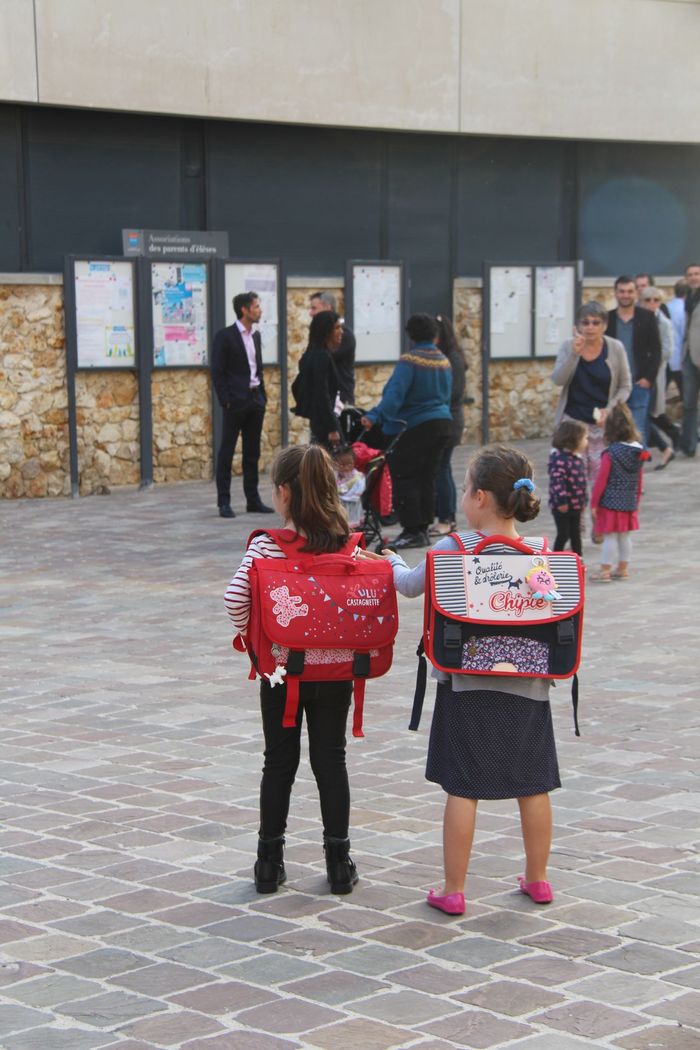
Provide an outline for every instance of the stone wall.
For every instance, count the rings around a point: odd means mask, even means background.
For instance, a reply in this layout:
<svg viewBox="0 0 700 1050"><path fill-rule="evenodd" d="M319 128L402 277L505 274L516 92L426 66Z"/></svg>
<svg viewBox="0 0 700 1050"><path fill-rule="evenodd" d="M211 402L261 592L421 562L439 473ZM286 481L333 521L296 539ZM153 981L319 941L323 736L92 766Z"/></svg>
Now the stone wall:
<svg viewBox="0 0 700 1050"><path fill-rule="evenodd" d="M62 287L53 285L0 285L0 495L11 498L66 495L70 490L67 402L62 299Z"/></svg>
<svg viewBox="0 0 700 1050"><path fill-rule="evenodd" d="M70 476L62 289L61 284L59 283L0 284L0 496L8 498L70 495ZM82 496L140 482L138 380L132 371L80 371L76 378L78 455ZM154 480L159 483L212 478L211 380L207 369L154 370L152 380ZM549 436L558 392L550 381L553 359L492 362L490 366L489 439L503 441ZM465 442L479 443L482 439L481 289L473 282L456 282L454 294L455 329L468 362L467 391L475 403L465 407ZM288 367L288 402L292 404L290 387L308 339L309 297L319 286L310 280L307 286L297 279L290 282L287 292ZM262 442L261 467L266 470L281 443L280 369L266 367L268 406ZM358 365L356 369L356 404L367 410L378 402L393 365ZM609 308L615 304L611 281L584 285L584 300L597 299ZM296 444L308 440L307 422L289 414L289 440ZM340 313L344 308L342 285L323 286L337 297ZM668 298L674 293L671 284L660 285ZM234 473L240 473L240 448L234 463Z"/></svg>

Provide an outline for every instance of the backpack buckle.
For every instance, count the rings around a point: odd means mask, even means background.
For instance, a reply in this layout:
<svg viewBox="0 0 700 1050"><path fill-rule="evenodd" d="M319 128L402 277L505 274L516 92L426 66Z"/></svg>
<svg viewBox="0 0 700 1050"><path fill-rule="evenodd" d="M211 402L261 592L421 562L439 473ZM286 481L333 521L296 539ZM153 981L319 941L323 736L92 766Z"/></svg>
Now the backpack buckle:
<svg viewBox="0 0 700 1050"><path fill-rule="evenodd" d="M354 652L353 657L352 673L353 678L358 677L362 678L370 676L370 656L368 652Z"/></svg>
<svg viewBox="0 0 700 1050"><path fill-rule="evenodd" d="M570 645L574 644L575 638L574 624L572 619L559 621L556 626L557 642L558 645Z"/></svg>
<svg viewBox="0 0 700 1050"><path fill-rule="evenodd" d="M299 651L290 650L288 655L286 667L288 675L298 676L302 674L304 670L305 655L303 650Z"/></svg>

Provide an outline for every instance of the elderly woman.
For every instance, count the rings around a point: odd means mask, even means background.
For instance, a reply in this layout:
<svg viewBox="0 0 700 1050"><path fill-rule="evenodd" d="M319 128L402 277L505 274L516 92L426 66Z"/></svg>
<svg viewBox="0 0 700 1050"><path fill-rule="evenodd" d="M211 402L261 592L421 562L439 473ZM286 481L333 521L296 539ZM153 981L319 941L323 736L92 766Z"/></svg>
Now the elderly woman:
<svg viewBox="0 0 700 1050"><path fill-rule="evenodd" d="M580 421L587 425L589 439L586 461L589 492L594 482L603 448L603 428L608 411L616 404L627 401L632 388L632 381L626 353L622 342L605 335L608 318L607 312L599 302L591 301L581 306L577 312L573 338L565 341L560 347L551 379L562 389L555 415L555 428L564 419Z"/></svg>

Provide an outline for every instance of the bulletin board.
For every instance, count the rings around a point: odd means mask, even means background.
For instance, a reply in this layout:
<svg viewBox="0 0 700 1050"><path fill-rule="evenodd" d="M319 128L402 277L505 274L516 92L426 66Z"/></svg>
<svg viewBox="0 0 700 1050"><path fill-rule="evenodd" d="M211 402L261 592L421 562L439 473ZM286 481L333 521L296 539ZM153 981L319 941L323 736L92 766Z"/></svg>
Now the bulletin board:
<svg viewBox="0 0 700 1050"><path fill-rule="evenodd" d="M280 266L278 261L265 262L226 261L222 264L224 268L224 294L225 312L224 323L227 327L235 323L236 318L232 302L235 296L243 292L255 292L259 298L262 309L261 322L253 327L261 333L262 364L277 366L280 361Z"/></svg>
<svg viewBox="0 0 700 1050"><path fill-rule="evenodd" d="M483 295L484 307L484 351L486 360L555 357L562 342L571 335L576 311L581 301L582 261L567 262L522 264L485 263L484 268Z"/></svg>
<svg viewBox="0 0 700 1050"><path fill-rule="evenodd" d="M392 363L398 360L405 343L404 329L407 311L407 298L404 263L396 261L373 261L351 260L347 265L345 292L347 325L353 330L356 341L355 364L370 363Z"/></svg>
<svg viewBox="0 0 700 1050"><path fill-rule="evenodd" d="M154 367L204 367L209 362L209 276L207 263L174 260L167 262L149 262L150 282L149 302L151 317Z"/></svg>
<svg viewBox="0 0 700 1050"><path fill-rule="evenodd" d="M532 330L532 266L507 266L493 265L488 270L488 286L485 290L485 300L488 306L489 355L491 359L532 357L531 342Z"/></svg>
<svg viewBox="0 0 700 1050"><path fill-rule="evenodd" d="M571 337L577 306L577 270L575 265L539 266L535 266L535 298L536 308L534 314L534 357L543 357L555 355L563 341Z"/></svg>
<svg viewBox="0 0 700 1050"><path fill-rule="evenodd" d="M76 369L135 369L137 361L137 345L134 288L134 262L111 258L89 258L67 257L65 282L67 344Z"/></svg>

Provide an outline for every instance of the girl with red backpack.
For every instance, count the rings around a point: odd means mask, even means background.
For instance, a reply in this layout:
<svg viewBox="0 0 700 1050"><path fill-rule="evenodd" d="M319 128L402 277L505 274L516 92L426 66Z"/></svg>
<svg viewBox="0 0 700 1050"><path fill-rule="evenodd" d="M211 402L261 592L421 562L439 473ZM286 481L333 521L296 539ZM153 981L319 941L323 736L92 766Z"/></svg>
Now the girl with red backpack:
<svg viewBox="0 0 700 1050"><path fill-rule="evenodd" d="M257 859L253 872L258 893L273 893L286 878L283 855L285 834L292 788L299 763L302 715L306 715L310 763L318 787L323 825L327 876L333 893L350 894L359 877L350 855L349 826L350 797L346 760L346 726L353 687L352 681L302 681L299 685L299 704L294 728L283 727L287 685L261 677L260 698L265 745L260 797L260 820ZM349 523L340 503L332 461L323 448L314 445L287 447L276 456L271 469L273 506L294 539L305 538L301 551L317 554L337 553L349 543ZM225 602L229 616L238 631L245 633L250 621L252 596L249 572L256 558L285 558L285 552L272 536L262 533L253 538L226 592Z"/></svg>

